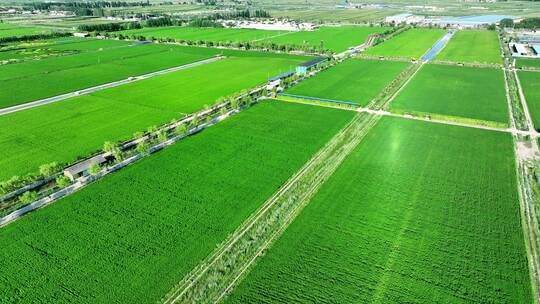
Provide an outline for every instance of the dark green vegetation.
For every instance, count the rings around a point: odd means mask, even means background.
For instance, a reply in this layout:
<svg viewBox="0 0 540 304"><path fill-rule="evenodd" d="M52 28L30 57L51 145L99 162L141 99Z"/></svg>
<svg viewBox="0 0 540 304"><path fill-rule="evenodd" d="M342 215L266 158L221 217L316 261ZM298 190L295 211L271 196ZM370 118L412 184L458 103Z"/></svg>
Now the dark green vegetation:
<svg viewBox="0 0 540 304"><path fill-rule="evenodd" d="M21 175L36 171L41 164L53 162L67 163L99 149L105 141L118 141L130 138L134 132L146 130L149 126L162 124L202 109L206 105L210 105L220 98L265 83L269 77L290 69L304 61L305 57L251 52L242 52L241 57L231 57L196 67L159 76L86 95L6 115L0 117L0 124L3 130L0 134L0 180L4 180L14 175Z"/></svg>
<svg viewBox="0 0 540 304"><path fill-rule="evenodd" d="M503 72L499 69L461 67L457 66L428 64L423 67L391 104L392 109L398 111L430 113L448 116L504 123L508 123L508 108L506 102Z"/></svg>
<svg viewBox="0 0 540 304"><path fill-rule="evenodd" d="M6 89L0 90L0 107L7 107L78 90L106 83L144 74L209 58L221 52L219 50L149 44L136 46L129 46L128 42L91 40L72 44L61 44L53 47L57 50L71 50L81 51L77 46L82 43L81 48L87 48L82 53L66 56L52 57L42 60L25 62L7 65L0 67L0 86Z"/></svg>
<svg viewBox="0 0 540 304"><path fill-rule="evenodd" d="M455 127L387 117L382 119L321 189L313 200L248 274L229 298L227 303L532 303L531 288L520 220L512 143L510 134L467 128Z"/></svg>
<svg viewBox="0 0 540 304"><path fill-rule="evenodd" d="M358 103L365 106L393 79L406 67L411 63L403 62L384 61L372 60L350 59L309 79L286 91L286 93L298 95L329 99Z"/></svg>
<svg viewBox="0 0 540 304"><path fill-rule="evenodd" d="M367 50L364 54L371 55L389 57L400 57L405 58L418 59L425 53L444 35L445 31L441 29L410 29L390 39Z"/></svg>
<svg viewBox="0 0 540 304"><path fill-rule="evenodd" d="M455 33L446 46L436 58L437 60L472 63L498 64L502 64L501 52L499 43L498 34L496 31L473 30L462 30Z"/></svg>
<svg viewBox="0 0 540 304"><path fill-rule="evenodd" d="M266 101L236 116L172 146L142 161L96 183L71 196L0 229L0 269L0 302L34 301L51 302L150 303L156 302L202 259L206 256L291 176L340 129L353 117L351 112L285 103Z"/></svg>
<svg viewBox="0 0 540 304"><path fill-rule="evenodd" d="M535 129L540 129L540 73L536 72L519 72L518 74L527 103L533 122Z"/></svg>

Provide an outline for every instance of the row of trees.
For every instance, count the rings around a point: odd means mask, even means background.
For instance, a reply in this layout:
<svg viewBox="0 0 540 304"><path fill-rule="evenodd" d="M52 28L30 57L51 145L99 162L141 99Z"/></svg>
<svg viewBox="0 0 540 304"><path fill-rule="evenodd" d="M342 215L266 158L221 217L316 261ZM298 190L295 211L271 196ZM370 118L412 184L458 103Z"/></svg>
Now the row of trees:
<svg viewBox="0 0 540 304"><path fill-rule="evenodd" d="M221 47L225 47L249 50L278 51L282 52L301 51L306 53L330 55L333 54L333 51L324 47L324 42L318 45L304 44L299 45L293 44L278 44L274 42L261 41L253 42L245 41L247 42L237 41L236 42L230 41L220 41L190 40L167 38L147 37L139 35L128 35L112 33L104 33L105 37L113 37L122 40L127 39L145 41L143 40L148 40L166 43L176 43L191 46Z"/></svg>
<svg viewBox="0 0 540 304"><path fill-rule="evenodd" d="M518 23L513 23L515 22L511 19L502 19L500 22L500 26L504 28L513 28L534 29L540 29L540 18L536 17L534 18L526 18L522 20Z"/></svg>
<svg viewBox="0 0 540 304"><path fill-rule="evenodd" d="M110 32L126 30L134 29L138 29L142 28L141 24L137 22L128 22L124 23L116 23L94 24L88 24L80 25L77 30L88 32Z"/></svg>
<svg viewBox="0 0 540 304"><path fill-rule="evenodd" d="M29 41L41 39L46 39L63 37L70 36L73 34L66 32L52 32L54 33L45 34L41 34L27 35L15 37L0 37L0 43L7 43L14 42Z"/></svg>
<svg viewBox="0 0 540 304"><path fill-rule="evenodd" d="M67 2L36 2L24 5L24 9L37 10L49 10L53 9L60 10L68 10L71 8L88 8L92 9L99 8L107 8L130 7L140 7L151 6L151 4L148 0L146 1L135 2L117 1L103 1Z"/></svg>

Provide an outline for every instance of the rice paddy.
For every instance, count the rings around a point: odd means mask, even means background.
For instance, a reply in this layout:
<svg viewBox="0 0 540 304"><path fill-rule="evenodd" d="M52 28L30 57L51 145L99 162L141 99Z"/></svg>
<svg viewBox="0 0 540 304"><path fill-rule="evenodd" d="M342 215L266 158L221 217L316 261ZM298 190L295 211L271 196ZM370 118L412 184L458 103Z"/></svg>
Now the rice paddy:
<svg viewBox="0 0 540 304"><path fill-rule="evenodd" d="M499 69L462 67L458 66L429 64L424 66L391 104L392 111L430 114L468 119L497 122L503 124L508 124L508 107L506 101L503 72Z"/></svg>
<svg viewBox="0 0 540 304"><path fill-rule="evenodd" d="M383 118L329 180L299 216L245 277L225 303L464 303L509 302L532 303L531 290L520 219L511 135L502 133L393 118Z"/></svg>

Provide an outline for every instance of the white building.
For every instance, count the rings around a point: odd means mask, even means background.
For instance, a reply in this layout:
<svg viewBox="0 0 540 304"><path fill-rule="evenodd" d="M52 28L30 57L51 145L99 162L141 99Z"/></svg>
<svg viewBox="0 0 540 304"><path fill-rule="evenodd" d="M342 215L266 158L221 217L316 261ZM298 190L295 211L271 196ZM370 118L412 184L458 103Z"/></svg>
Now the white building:
<svg viewBox="0 0 540 304"><path fill-rule="evenodd" d="M387 23L392 23L399 24L403 23L408 24L413 24L423 22L425 18L424 16L419 16L408 13L402 13L404 14L400 14L386 17L384 22Z"/></svg>

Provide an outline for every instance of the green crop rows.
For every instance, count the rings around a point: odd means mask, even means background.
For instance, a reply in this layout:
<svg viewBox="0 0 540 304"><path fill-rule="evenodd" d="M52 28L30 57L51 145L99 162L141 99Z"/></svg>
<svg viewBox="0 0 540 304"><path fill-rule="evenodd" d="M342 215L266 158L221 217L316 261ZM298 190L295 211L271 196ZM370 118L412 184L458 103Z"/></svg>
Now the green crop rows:
<svg viewBox="0 0 540 304"><path fill-rule="evenodd" d="M293 32L289 34L277 36L263 41L273 42L277 44L300 45L306 45L322 46L326 49L330 49L336 52L341 52L347 50L348 48L360 45L366 41L369 35L381 33L388 29L384 27L373 27L351 26L342 26L338 27L322 27L313 31L307 31Z"/></svg>
<svg viewBox="0 0 540 304"><path fill-rule="evenodd" d="M517 58L516 61L516 66L517 68L530 67L538 69L540 69L540 59L536 58L537 59L523 58Z"/></svg>
<svg viewBox="0 0 540 304"><path fill-rule="evenodd" d="M418 59L432 47L443 35L445 31L441 29L418 29L410 29L390 39L367 50L363 54L388 57L400 57L405 58Z"/></svg>
<svg viewBox="0 0 540 304"><path fill-rule="evenodd" d="M271 42L281 45L291 45L302 46L300 45L318 46L338 52L346 50L347 48L359 45L366 41L368 35L384 32L388 28L382 27L343 26L339 27L322 27L313 31L302 31L296 32L248 29L212 28L175 27L155 28L151 28L136 30L123 31L122 34L130 36L143 36L147 38L170 38L178 40L193 41L232 42L252 42L256 41L265 42Z"/></svg>
<svg viewBox="0 0 540 304"><path fill-rule="evenodd" d="M382 119L321 189L313 200L253 268L225 303L532 303L531 288L520 219L512 143L510 134L386 117Z"/></svg>
<svg viewBox="0 0 540 304"><path fill-rule="evenodd" d="M11 37L18 37L28 35L34 35L47 33L51 32L51 30L43 28L31 27L22 27L10 24L0 24L0 38Z"/></svg>
<svg viewBox="0 0 540 304"><path fill-rule="evenodd" d="M79 54L49 58L42 60L7 65L0 68L0 86L7 89L0 90L0 107L7 107L78 90L106 83L144 74L209 58L221 51L214 49L203 49L188 47L157 45L151 44L136 46L129 46L124 42L111 43L107 40L91 43L95 50L87 50ZM77 44L56 45L53 49L66 50L72 47L77 51ZM90 47L89 43L85 43L83 47Z"/></svg>
<svg viewBox="0 0 540 304"><path fill-rule="evenodd" d="M0 230L0 242L3 248L0 252L0 302L35 301L50 302L153 303L158 300L193 267L219 244L247 217L267 199L340 129L353 117L354 113L293 104L267 101L158 153L138 163L102 180L71 196L5 227Z"/></svg>
<svg viewBox="0 0 540 304"><path fill-rule="evenodd" d="M77 157L84 156L99 149L105 141L115 141L129 139L134 132L145 130L149 126L167 123L173 118L178 118L201 109L206 105L212 104L219 98L265 83L269 77L290 69L306 59L299 56L246 52L240 57L231 57L197 67L175 72L78 97L6 115L0 117L3 132L0 132L0 180L4 180L12 176L36 171L40 165L54 161L62 163L74 161Z"/></svg>
<svg viewBox="0 0 540 304"><path fill-rule="evenodd" d="M504 124L508 123L508 108L506 102L504 82L504 76L501 69L461 67L457 66L428 64L423 67L392 103L391 108L396 111L402 111L428 113L486 121L498 122Z"/></svg>
<svg viewBox="0 0 540 304"><path fill-rule="evenodd" d="M149 38L170 38L178 40L191 41L204 41L223 42L227 41L234 42L239 42L259 40L289 32L285 31L261 30L253 29L216 28L185 27L164 27L160 28L149 28L119 32L122 34L130 36L143 36Z"/></svg>
<svg viewBox="0 0 540 304"><path fill-rule="evenodd" d="M522 87L533 122L535 129L540 129L540 73L536 72L519 72L518 76L519 76Z"/></svg>
<svg viewBox="0 0 540 304"><path fill-rule="evenodd" d="M473 30L462 30L456 32L442 51L436 58L437 60L472 63L493 64L502 64L501 52L499 43L498 34L496 31Z"/></svg>
<svg viewBox="0 0 540 304"><path fill-rule="evenodd" d="M286 93L298 95L329 99L358 103L365 107L376 95L410 63L403 62L383 61L373 60L351 59L344 62L313 77L286 91Z"/></svg>

